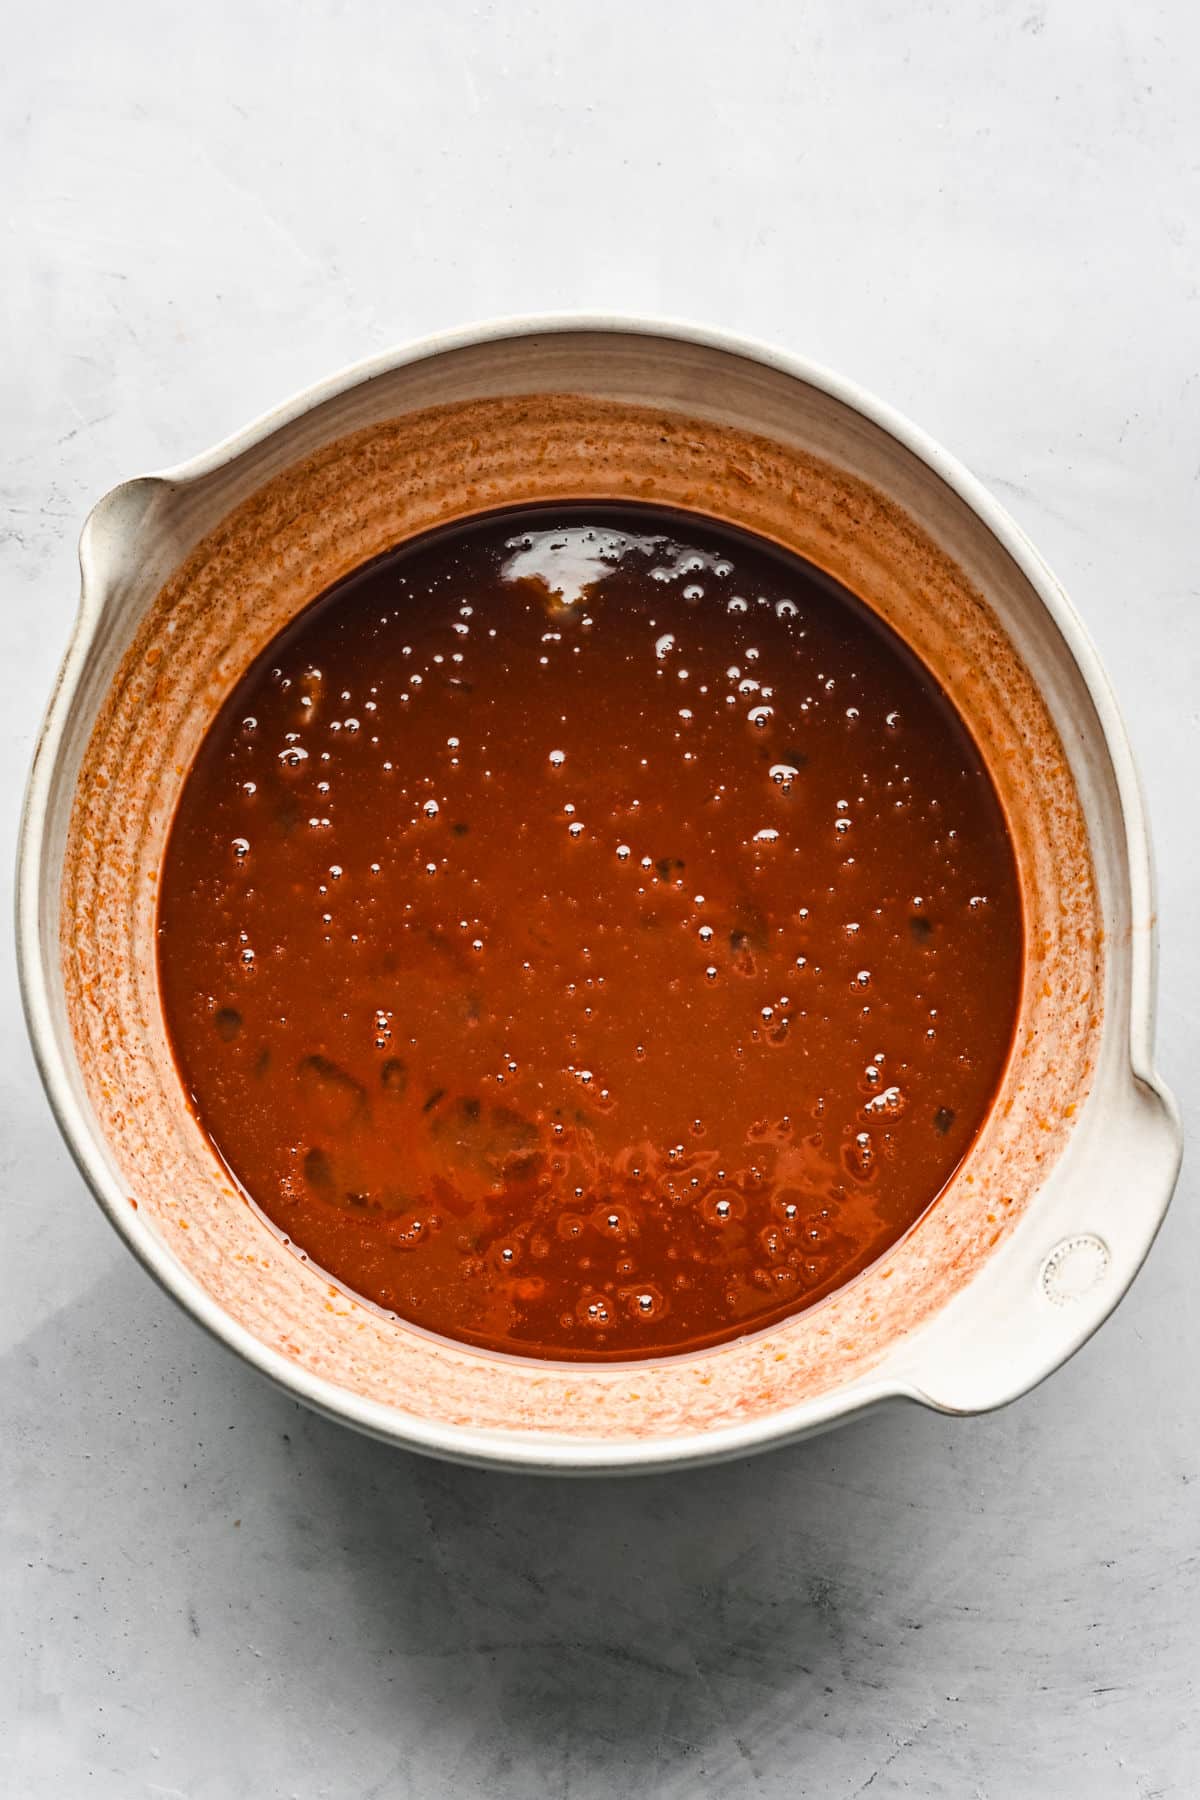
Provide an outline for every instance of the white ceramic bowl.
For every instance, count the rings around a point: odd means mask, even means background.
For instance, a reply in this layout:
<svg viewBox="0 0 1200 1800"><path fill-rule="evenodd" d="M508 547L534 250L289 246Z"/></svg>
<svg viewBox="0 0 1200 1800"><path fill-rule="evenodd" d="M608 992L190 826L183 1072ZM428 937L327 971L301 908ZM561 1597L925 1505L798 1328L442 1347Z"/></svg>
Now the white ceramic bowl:
<svg viewBox="0 0 1200 1800"><path fill-rule="evenodd" d="M853 386L795 358L689 326L608 318L544 318L466 330L383 356L324 382L189 465L120 486L97 505L83 530L81 609L34 759L20 846L17 942L29 1028L52 1106L82 1172L117 1229L160 1283L210 1331L301 1400L384 1439L459 1460L566 1472L661 1467L731 1456L822 1428L892 1397L973 1413L1019 1396L1065 1360L1105 1318L1133 1279L1167 1208L1182 1149L1177 1112L1153 1069L1154 906L1147 832L1133 764L1110 688L1076 614L1018 528L966 471L907 423ZM177 791L205 727L252 656L304 604L352 567L419 528L491 506L572 496L651 499L708 513L771 535L826 568L890 620L949 690L983 750L1006 807L1020 866L1028 945L1017 1041L996 1105L951 1186L894 1251L830 1299L778 1326L696 1355L606 1366L544 1363L474 1351L388 1318L345 1293L283 1244L229 1180L185 1105L163 1029L154 962L154 888Z"/></svg>

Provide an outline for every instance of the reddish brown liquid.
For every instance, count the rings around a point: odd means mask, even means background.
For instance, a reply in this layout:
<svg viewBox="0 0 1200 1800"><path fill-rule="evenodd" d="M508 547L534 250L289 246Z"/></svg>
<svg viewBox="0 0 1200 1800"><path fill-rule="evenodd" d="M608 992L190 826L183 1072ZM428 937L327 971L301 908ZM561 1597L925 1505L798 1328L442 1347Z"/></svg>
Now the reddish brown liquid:
<svg viewBox="0 0 1200 1800"><path fill-rule="evenodd" d="M1007 1058L1019 991L1023 934L1014 859L997 798L971 739L939 690L894 636L835 584L795 558L703 519L640 508L575 505L485 517L412 543L358 572L303 613L251 668L209 732L183 790L162 876L159 974L179 1068L205 1129L246 1191L300 1252L360 1294L431 1330L508 1351L558 1357L645 1356L692 1348L758 1328L841 1285L895 1242L945 1185L981 1124Z"/></svg>

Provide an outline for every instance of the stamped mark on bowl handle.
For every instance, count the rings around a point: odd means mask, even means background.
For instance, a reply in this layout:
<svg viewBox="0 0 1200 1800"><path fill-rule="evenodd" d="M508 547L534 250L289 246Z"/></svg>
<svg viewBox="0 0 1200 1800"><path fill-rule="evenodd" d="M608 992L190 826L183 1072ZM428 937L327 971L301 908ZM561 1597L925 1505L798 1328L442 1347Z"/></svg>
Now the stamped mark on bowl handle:
<svg viewBox="0 0 1200 1800"><path fill-rule="evenodd" d="M1084 1298L1105 1280L1111 1266L1111 1253L1103 1239L1093 1234L1079 1234L1063 1240L1049 1254L1042 1265L1040 1279L1041 1290L1051 1303L1061 1306L1071 1304Z"/></svg>

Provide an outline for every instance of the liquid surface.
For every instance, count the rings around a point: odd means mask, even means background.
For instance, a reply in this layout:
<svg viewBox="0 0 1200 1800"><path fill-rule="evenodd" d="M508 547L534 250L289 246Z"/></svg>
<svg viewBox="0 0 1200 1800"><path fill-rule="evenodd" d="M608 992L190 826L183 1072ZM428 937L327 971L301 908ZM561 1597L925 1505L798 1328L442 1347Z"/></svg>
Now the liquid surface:
<svg viewBox="0 0 1200 1800"><path fill-rule="evenodd" d="M1015 864L998 800L968 733L926 672L854 599L796 558L702 519L639 507L566 506L487 516L418 541L358 572L304 612L252 666L208 734L185 784L162 872L160 980L173 1049L201 1123L248 1194L301 1253L371 1301L433 1331L509 1352L585 1358L657 1356L752 1331L829 1293L892 1246L945 1185L982 1122L1009 1050L1020 985L1022 930Z"/></svg>

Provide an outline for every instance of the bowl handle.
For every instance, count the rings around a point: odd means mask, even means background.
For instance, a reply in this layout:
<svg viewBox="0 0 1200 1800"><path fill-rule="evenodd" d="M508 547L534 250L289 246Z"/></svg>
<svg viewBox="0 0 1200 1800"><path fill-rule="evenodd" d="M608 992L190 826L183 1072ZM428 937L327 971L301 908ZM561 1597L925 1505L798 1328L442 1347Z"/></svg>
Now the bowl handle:
<svg viewBox="0 0 1200 1800"><path fill-rule="evenodd" d="M928 1326L916 1332L894 1367L907 1393L936 1410L962 1414L988 1411L1023 1395L1073 1355L1117 1306L1145 1259L1169 1204L1182 1157L1182 1129L1173 1096L1154 1076L1142 1080L1131 1074L1121 1089L1111 1083L1104 1095L1104 1115L1083 1113L1076 1135L1027 1214L981 1272Z"/></svg>

